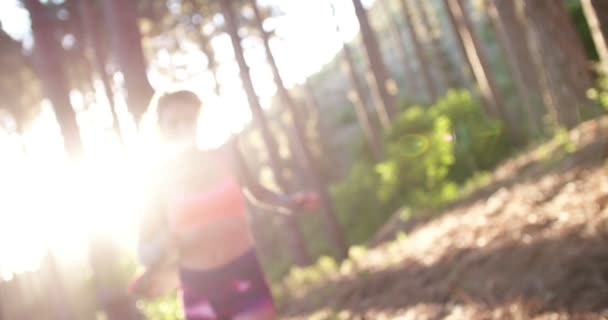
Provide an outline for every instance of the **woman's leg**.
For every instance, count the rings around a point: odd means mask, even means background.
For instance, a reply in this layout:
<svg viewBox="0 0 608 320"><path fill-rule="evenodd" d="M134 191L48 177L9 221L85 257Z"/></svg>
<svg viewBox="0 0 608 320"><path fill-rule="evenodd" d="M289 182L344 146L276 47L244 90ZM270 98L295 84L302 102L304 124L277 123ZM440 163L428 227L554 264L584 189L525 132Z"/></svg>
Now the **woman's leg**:
<svg viewBox="0 0 608 320"><path fill-rule="evenodd" d="M272 305L266 305L261 307L254 310L242 312L234 317L234 320L276 320L277 318L276 313Z"/></svg>

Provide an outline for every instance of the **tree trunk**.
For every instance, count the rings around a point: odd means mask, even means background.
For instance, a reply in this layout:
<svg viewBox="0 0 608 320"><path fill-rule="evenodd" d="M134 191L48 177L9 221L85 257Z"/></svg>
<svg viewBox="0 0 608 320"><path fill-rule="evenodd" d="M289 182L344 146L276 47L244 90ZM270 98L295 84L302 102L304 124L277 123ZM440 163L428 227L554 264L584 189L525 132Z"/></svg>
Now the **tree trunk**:
<svg viewBox="0 0 608 320"><path fill-rule="evenodd" d="M305 82L304 85L304 93L306 97L307 105L308 109L308 113L314 117L317 121L320 121L321 113L321 108L318 100L315 94L315 92L308 78Z"/></svg>
<svg viewBox="0 0 608 320"><path fill-rule="evenodd" d="M127 102L128 108L133 115L138 126L142 116L146 112L154 91L148 80L146 69L146 63L141 42L141 35L137 22L136 1L112 0L103 0L102 4L107 25L111 34L112 51L115 59L122 72L126 89Z"/></svg>
<svg viewBox="0 0 608 320"><path fill-rule="evenodd" d="M521 20L518 16L516 5L516 1L510 0L487 0L488 2L493 1L487 5L495 7L496 17L490 16L497 30L502 25L503 31L503 36L499 36L504 44L507 59L517 86L522 98L524 106L528 106L529 118L532 134L537 134L542 133L544 124L543 121L543 116L546 112L543 102L541 93L540 75L534 70L536 69L530 46L528 45L529 29L524 26ZM487 10L495 10L490 8Z"/></svg>
<svg viewBox="0 0 608 320"><path fill-rule="evenodd" d="M592 83L585 55L580 42L577 37L566 7L561 1L542 0L530 1L516 0L518 18L528 31L527 40L540 80L543 100L549 111L554 123L569 127L575 126L579 120L579 114L578 107L586 103L586 91ZM554 50L559 47L563 50Z"/></svg>
<svg viewBox="0 0 608 320"><path fill-rule="evenodd" d="M104 38L102 35L103 28L102 27L103 23L96 14L94 4L91 0L80 0L79 5L80 12L84 28L84 37L88 43L88 46L92 49L91 53L93 57L96 71L103 85L106 97L108 101L113 120L113 126L120 139L122 140L122 138L119 119L114 101L114 95L110 79L106 69L107 53Z"/></svg>
<svg viewBox="0 0 608 320"><path fill-rule="evenodd" d="M430 101L435 101L438 97L436 87L431 74L429 62L423 48L416 28L413 22L413 16L412 11L406 0L400 0L402 12L406 23L406 28L409 33L416 55L420 67L419 69L421 73L422 79L425 85L426 93Z"/></svg>
<svg viewBox="0 0 608 320"><path fill-rule="evenodd" d="M317 147L317 164L321 163L321 159L326 154L330 152L330 149L324 139L325 139L328 129L323 125L321 107L315 93L315 90L309 80L310 79L306 79L303 88L307 109L308 116L312 121L311 130L314 134L314 141L316 141Z"/></svg>
<svg viewBox="0 0 608 320"><path fill-rule="evenodd" d="M438 94L441 95L451 87L458 87L458 80L455 76L452 71L453 68L447 56L442 52L441 41L439 37L439 32L435 30L437 26L431 22L432 17L427 6L429 3L425 1L414 0L415 6L415 11L420 18L423 29L425 29L428 37L427 41L429 42L429 56L437 63L430 63L435 66L438 73L438 79L441 89Z"/></svg>
<svg viewBox="0 0 608 320"><path fill-rule="evenodd" d="M436 31L432 35L432 43L435 50L440 67L442 76L446 78L445 81L448 89L453 88L459 88L466 87L469 82L466 78L466 76L461 67L458 67L456 63L450 59L449 49L444 44L445 35L442 34L441 26L439 20L441 18L435 7L430 2L421 1L420 6L423 22L427 21L429 30L433 30Z"/></svg>
<svg viewBox="0 0 608 320"><path fill-rule="evenodd" d="M286 190L286 183L282 174L280 159L277 146L262 108L256 95L248 66L245 59L240 37L238 33L238 18L235 13L232 4L233 0L221 0L220 3L222 13L224 17L227 31L231 39L234 52L235 58L239 66L242 83L247 96L250 109L254 120L258 125L261 131L263 140L269 156L269 161L273 174L274 178L281 190ZM288 234L288 239L294 255L294 262L299 265L305 265L310 263L311 259L306 249L306 246L301 232L294 217L288 217L286 220L286 225L289 229Z"/></svg>
<svg viewBox="0 0 608 320"><path fill-rule="evenodd" d="M363 131L370 150L375 160L380 162L384 157L382 144L380 140L380 133L377 131L370 118L365 103L363 85L360 81L357 73L353 56L350 46L344 42L342 52L344 58L347 71L353 89L349 93L349 99L353 105L359 123Z"/></svg>
<svg viewBox="0 0 608 320"><path fill-rule="evenodd" d="M218 98L221 94L221 86L219 82L218 75L218 64L215 55L215 53L208 36L204 34L203 30L199 30L199 38L202 52L204 53L207 58L208 62L208 70L212 73L214 80L214 91Z"/></svg>
<svg viewBox="0 0 608 320"><path fill-rule="evenodd" d="M379 118L383 126L389 128L392 117L396 114L396 105L395 98L388 90L389 78L375 34L370 25L367 14L360 0L352 0L355 10L367 55L369 66L374 82L372 88L378 95L382 104L377 106Z"/></svg>
<svg viewBox="0 0 608 320"><path fill-rule="evenodd" d="M511 0L508 0L509 3L502 1L487 0L485 4L486 12L490 20L499 43L503 50L511 76L519 96L523 104L523 109L526 113L518 115L518 118L525 118L528 122L528 130L531 136L536 136L540 133L539 129L542 122L536 109L533 102L533 97L532 86L528 86L524 77L524 72L522 69L532 66L529 60L525 61L519 60L514 47L518 45L513 42L513 38L509 36L504 19L498 9L496 2L502 2L502 7L504 11L513 10L513 4ZM509 6L512 8L503 8Z"/></svg>
<svg viewBox="0 0 608 320"><path fill-rule="evenodd" d="M588 24L589 26L594 43L604 70L608 71L608 1L604 0L581 0L581 4Z"/></svg>
<svg viewBox="0 0 608 320"><path fill-rule="evenodd" d="M400 27L393 15L388 0L381 0L380 4L389 25L389 30L393 43L394 48L398 51L403 64L403 69L406 88L405 96L412 96L416 95L416 85L418 82L414 80L415 78L411 59L408 55L408 52L406 44L402 36Z"/></svg>
<svg viewBox="0 0 608 320"><path fill-rule="evenodd" d="M270 46L268 33L263 28L263 19L258 9L256 0L249 0L253 9L257 26L261 33L265 51L269 64L271 68L276 86L280 98L287 108L292 118L294 126L294 139L295 147L302 155L302 162L307 171L311 174L313 184L317 192L319 192L321 198L324 222L339 258L341 259L347 257L347 246L342 229L337 219L333 207L333 203L329 191L324 183L316 166L312 154L306 141L305 130L299 117L297 108L291 96L285 86L279 71Z"/></svg>
<svg viewBox="0 0 608 320"><path fill-rule="evenodd" d="M63 53L58 41L55 37L55 26L51 14L45 6L37 0L24 0L24 5L30 14L34 41L34 53L35 65L42 84L44 94L51 102L60 127L67 153L72 157L76 157L82 155L83 149L79 128L76 119L76 114L71 104L69 96L70 90L67 84L67 78L65 72L65 65L63 59Z"/></svg>
<svg viewBox="0 0 608 320"><path fill-rule="evenodd" d="M460 0L444 0L450 20L457 35L462 49L464 50L463 54L467 59L476 81L479 87L482 98L487 111L492 115L498 116L503 122L510 136L517 139L517 135L514 132L512 124L504 108L502 96L496 84L486 59L484 55L479 41L477 37L473 32L472 23Z"/></svg>
<svg viewBox="0 0 608 320"><path fill-rule="evenodd" d="M369 114L365 105L365 99L364 88L357 72L356 66L351 47L347 43L342 40L339 41L343 41L342 52L345 62L345 67L347 71L349 79L351 83L352 89L348 94L348 98L353 105L360 126L363 131L370 151L375 160L380 162L384 157L382 144L380 138L380 134L370 118ZM341 29L339 23L336 22L336 31L339 36L341 33ZM333 5L331 5L332 11L335 18L335 9Z"/></svg>

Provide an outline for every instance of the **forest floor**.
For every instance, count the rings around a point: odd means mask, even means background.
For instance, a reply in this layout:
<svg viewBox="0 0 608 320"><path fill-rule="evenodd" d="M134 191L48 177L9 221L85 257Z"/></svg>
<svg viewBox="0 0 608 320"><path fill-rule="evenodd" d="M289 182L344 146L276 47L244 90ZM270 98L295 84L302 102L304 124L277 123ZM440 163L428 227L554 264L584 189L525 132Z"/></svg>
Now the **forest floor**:
<svg viewBox="0 0 608 320"><path fill-rule="evenodd" d="M287 319L608 319L608 168L605 160L608 149L608 117L584 123L564 135L507 161L495 171L490 184L432 215L403 221L398 213L380 232L367 251L357 258L355 271L336 271L315 284L293 291L285 304L282 318Z"/></svg>

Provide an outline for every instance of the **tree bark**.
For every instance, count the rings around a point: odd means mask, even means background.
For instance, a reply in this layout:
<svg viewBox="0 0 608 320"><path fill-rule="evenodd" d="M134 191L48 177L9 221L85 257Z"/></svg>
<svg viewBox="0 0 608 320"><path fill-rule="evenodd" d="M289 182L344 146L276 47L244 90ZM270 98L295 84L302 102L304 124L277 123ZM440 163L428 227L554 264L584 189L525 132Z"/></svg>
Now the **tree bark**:
<svg viewBox="0 0 608 320"><path fill-rule="evenodd" d="M424 82L427 96L430 101L435 101L438 97L436 88L429 67L430 65L421 43L418 33L413 22L413 18L412 9L407 2L407 0L400 0L401 8L406 24L406 28L409 33L415 52L419 64L423 82Z"/></svg>
<svg viewBox="0 0 608 320"><path fill-rule="evenodd" d="M374 82L372 88L377 94L381 101L381 105L377 106L377 111L382 124L386 128L390 127L391 119L396 115L396 103L395 98L388 90L388 86L389 78L375 34L371 27L367 14L360 0L352 0L357 18L359 23L360 29L367 55L369 66Z"/></svg>
<svg viewBox="0 0 608 320"><path fill-rule="evenodd" d="M574 127L579 122L579 114L578 107L587 103L586 90L591 87L592 83L588 66L582 45L578 39L566 7L561 1L542 0L530 1L516 0L518 17L527 30L527 41L536 66L536 70L540 80L543 100L554 123L568 127ZM559 47L563 50L554 50Z"/></svg>
<svg viewBox="0 0 608 320"><path fill-rule="evenodd" d="M353 105L359 123L363 131L370 150L375 160L380 162L384 157L382 144L380 140L380 135L377 131L370 118L366 107L363 92L363 85L360 81L356 71L355 64L351 48L348 44L344 43L342 51L343 56L346 63L346 67L353 90L349 94L349 99Z"/></svg>
<svg viewBox="0 0 608 320"><path fill-rule="evenodd" d="M240 36L238 33L238 18L234 12L232 0L220 0L221 10L224 17L227 31L231 39L235 57L239 67L242 83L247 96L250 109L254 120L260 128L263 140L269 156L269 163L272 170L275 181L281 190L286 190L286 182L282 174L280 159L277 146L264 113L254 89L253 82L251 78L250 71L245 59ZM289 229L288 238L294 254L293 258L295 263L301 265L305 265L310 263L311 259L306 249L306 246L301 232L294 217L288 217L286 220L286 225Z"/></svg>
<svg viewBox="0 0 608 320"><path fill-rule="evenodd" d="M65 72L65 64L63 58L63 51L55 37L55 24L51 15L47 8L42 3L37 0L24 0L23 2L31 17L32 29L34 40L34 53L35 65L42 84L44 95L51 101L64 140L64 144L67 152L71 157L77 157L81 155L83 150L79 127L76 120L76 114L70 101L69 94L70 90L67 84L68 82Z"/></svg>
<svg viewBox="0 0 608 320"><path fill-rule="evenodd" d="M414 0L415 8L415 12L419 15L422 26L427 32L429 47L428 52L431 59L437 62L430 64L436 66L439 75L438 80L440 89L439 95L441 95L451 87L458 87L458 80L452 72L453 67L447 56L442 53L441 41L438 34L435 30L435 27L431 21L431 13L429 13L427 6L429 2L417 0Z"/></svg>
<svg viewBox="0 0 608 320"><path fill-rule="evenodd" d="M522 42L510 36L505 21L510 19L509 27L513 25L513 16L507 13L514 13L514 9L512 0L504 1L500 0L496 1L492 0L487 0L485 4L486 12L489 17L495 33L505 55L511 76L526 113L518 115L518 118L525 118L528 122L528 130L530 135L533 136L540 134L542 120L533 102L533 86L529 86L524 76L524 68L528 68L532 66L528 58L525 54L520 61L515 48L518 44L513 42ZM495 2L500 2L502 11L498 10L498 4ZM521 37L521 32L516 34Z"/></svg>
<svg viewBox="0 0 608 320"><path fill-rule="evenodd" d="M503 122L509 135L513 138L517 139L517 134L514 132L513 127L503 104L504 101L498 88L483 52L479 41L477 37L473 32L472 23L460 0L444 0L450 20L459 40L462 49L464 50L463 55L466 57L480 90L481 95L485 106L488 113L499 117Z"/></svg>
<svg viewBox="0 0 608 320"><path fill-rule="evenodd" d="M357 70L351 47L347 43L341 40L343 44L342 49L342 53L345 62L345 66L352 88L352 89L348 94L348 98L353 105L360 126L365 136L367 144L372 155L377 162L383 159L384 155L382 144L380 138L380 134L374 125L371 120L365 104L365 97L363 84L360 80ZM339 23L336 22L336 31L339 36L341 33L341 29ZM333 5L331 5L332 10L335 19L335 9Z"/></svg>
<svg viewBox="0 0 608 320"><path fill-rule="evenodd" d="M402 36L400 27L393 15L389 5L388 0L381 0L380 5L387 20L389 25L389 30L393 43L394 48L398 51L403 65L404 79L405 77L406 96L412 96L416 95L416 84L412 62L408 54L407 46Z"/></svg>
<svg viewBox="0 0 608 320"><path fill-rule="evenodd" d="M581 5L591 32L592 37L601 62L604 69L608 72L608 1L604 0L581 0Z"/></svg>
<svg viewBox="0 0 608 320"><path fill-rule="evenodd" d="M149 82L146 70L146 63L141 42L141 35L137 22L136 1L112 0L103 0L102 4L107 25L111 34L111 40L112 50L115 59L122 72L126 89L127 101L128 108L133 115L138 125L141 119L142 115L146 112L154 91Z"/></svg>
<svg viewBox="0 0 608 320"><path fill-rule="evenodd" d="M295 147L302 155L302 162L307 171L311 174L313 184L321 199L324 222L339 258L346 258L348 249L342 229L336 217L333 207L333 203L329 191L324 183L316 166L310 149L306 141L305 130L298 115L298 111L293 99L286 88L276 63L270 46L268 33L263 28L263 19L259 10L256 0L249 0L254 12L256 24L261 33L267 59L272 71L277 90L280 98L287 108L292 118L294 126L294 139Z"/></svg>
<svg viewBox="0 0 608 320"><path fill-rule="evenodd" d="M113 120L113 126L120 139L122 140L119 118L114 101L114 95L110 78L106 69L107 54L107 50L102 32L102 22L96 14L93 1L91 0L79 0L80 12L82 16L82 20L84 28L85 39L91 49L91 53L93 57L96 71L103 85L105 94L108 101Z"/></svg>
<svg viewBox="0 0 608 320"><path fill-rule="evenodd" d="M521 81L524 90L526 90L530 100L530 115L534 120L534 125L533 132L538 133L543 132L543 116L546 112L547 106L542 98L541 81L540 76L536 70L535 60L532 54L532 49L527 40L529 37L530 31L522 22L517 10L516 1L510 0L487 0L493 1L498 15L498 19L506 31L505 43L510 44L512 58L516 63L519 75L515 75L515 78L522 78L514 81Z"/></svg>

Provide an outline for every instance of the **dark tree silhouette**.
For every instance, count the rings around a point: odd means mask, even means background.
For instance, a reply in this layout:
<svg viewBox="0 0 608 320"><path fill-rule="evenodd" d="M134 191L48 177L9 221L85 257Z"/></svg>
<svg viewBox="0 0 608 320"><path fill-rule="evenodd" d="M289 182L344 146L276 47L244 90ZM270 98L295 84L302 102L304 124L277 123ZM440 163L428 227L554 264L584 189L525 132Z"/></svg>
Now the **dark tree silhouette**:
<svg viewBox="0 0 608 320"><path fill-rule="evenodd" d="M405 81L406 92L404 93L408 96L415 96L417 93L416 88L418 83L415 79L411 58L409 57L406 43L402 36L400 27L391 10L388 0L380 0L380 5L384 15L388 21L388 26L391 38L394 48L398 51L403 67L403 73Z"/></svg>
<svg viewBox="0 0 608 320"><path fill-rule="evenodd" d="M513 1L489 0L485 3L486 12L490 20L499 43L502 48L517 92L520 97L526 114L519 116L528 120L528 128L530 135L534 136L539 134L542 127L542 114L535 105L533 88L535 84L529 84L524 75L526 71L522 69L532 67L529 55L526 54L525 41L521 41L515 38L521 35L521 33L515 34L516 33L509 34L509 27L514 29L521 27L515 22ZM524 46L523 52L518 52L517 46ZM521 47L518 51L522 51Z"/></svg>
<svg viewBox="0 0 608 320"><path fill-rule="evenodd" d="M498 87L495 82L495 79L485 57L479 40L477 36L473 31L472 24L467 12L464 8L461 0L444 0L452 26L459 39L460 47L464 50L463 54L466 58L472 71L479 88L486 109L489 114L499 117L505 125L507 131L512 138L518 139L518 131L514 128L504 107L504 100Z"/></svg>
<svg viewBox="0 0 608 320"><path fill-rule="evenodd" d="M99 16L100 8L96 8L94 0L78 0L79 8L82 21L84 28L84 33L87 45L91 50L89 51L93 58L96 72L103 85L113 119L113 126L119 136L121 136L119 119L114 101L114 94L110 78L106 68L107 67L108 51L106 45L106 39L103 34L103 22Z"/></svg>
<svg viewBox="0 0 608 320"><path fill-rule="evenodd" d="M63 137L66 150L70 156L76 157L82 154L82 143L79 128L76 119L76 114L70 101L68 82L65 72L65 64L62 51L58 41L55 37L55 23L53 18L47 7L37 0L24 0L23 2L31 17L32 29L34 40L34 65L42 84L44 95L49 99L53 106L61 131Z"/></svg>
<svg viewBox="0 0 608 320"><path fill-rule="evenodd" d="M102 4L107 25L110 32L113 57L122 71L127 97L126 101L129 109L138 124L142 116L146 111L154 91L148 80L146 69L146 63L142 48L140 31L137 22L136 1L108 0L103 0Z"/></svg>
<svg viewBox="0 0 608 320"><path fill-rule="evenodd" d="M407 0L400 0L402 12L407 26L407 30L409 33L419 65L420 70L427 94L430 101L435 101L438 97L437 90L431 74L429 61L423 47L418 33L413 21L414 14Z"/></svg>
<svg viewBox="0 0 608 320"><path fill-rule="evenodd" d="M608 2L604 0L581 0L581 4L588 24L590 28L591 34L597 51L604 68L608 69Z"/></svg>
<svg viewBox="0 0 608 320"><path fill-rule="evenodd" d="M437 73L439 75L434 80L437 84L437 94L441 95L446 91L450 85L456 88L458 81L453 76L451 71L452 67L450 62L446 55L442 54L441 40L438 35L434 26L431 21L431 14L426 6L430 3L425 1L415 0L413 4L414 11L419 17L422 29L426 30L426 39L425 39L428 55L434 62L430 64Z"/></svg>
<svg viewBox="0 0 608 320"><path fill-rule="evenodd" d="M579 107L587 102L586 91L592 84L589 67L581 42L577 35L565 4L560 1L555 2L549 0L527 1L519 0L515 1L519 19L526 30L526 38L535 66L535 70L539 76L539 82L544 103L554 123L570 128L579 122ZM563 50L555 50L556 46Z"/></svg>
<svg viewBox="0 0 608 320"><path fill-rule="evenodd" d="M349 93L349 99L353 105L359 124L365 135L367 143L372 154L377 162L383 158L383 148L380 138L380 134L372 122L365 105L365 99L364 88L357 72L352 50L348 43L341 40L343 44L342 47L342 54L344 58L345 64L352 89ZM338 35L340 35L341 31L340 25L336 22L336 30ZM335 9L333 5L331 7L333 15L335 15Z"/></svg>
<svg viewBox="0 0 608 320"><path fill-rule="evenodd" d="M396 114L396 106L395 97L388 91L389 80L389 76L381 54L377 39L368 19L367 13L360 0L351 0L354 6L367 56L371 75L374 79L372 89L375 90L380 99L381 105L377 105L379 117L383 126L390 127L391 118Z"/></svg>
<svg viewBox="0 0 608 320"><path fill-rule="evenodd" d="M239 66L241 80L248 99L249 106L254 120L261 130L263 140L269 156L269 162L275 181L283 191L287 185L283 178L280 161L280 157L277 146L267 120L254 89L249 69L245 59L240 36L238 32L239 27L238 22L238 18L234 11L232 0L220 0L221 10L224 17L226 31L230 36L234 52L235 58ZM291 247L296 252L293 252L295 263L304 265L310 263L311 259L307 251L305 243L297 222L292 216L285 220L289 229L288 235Z"/></svg>

